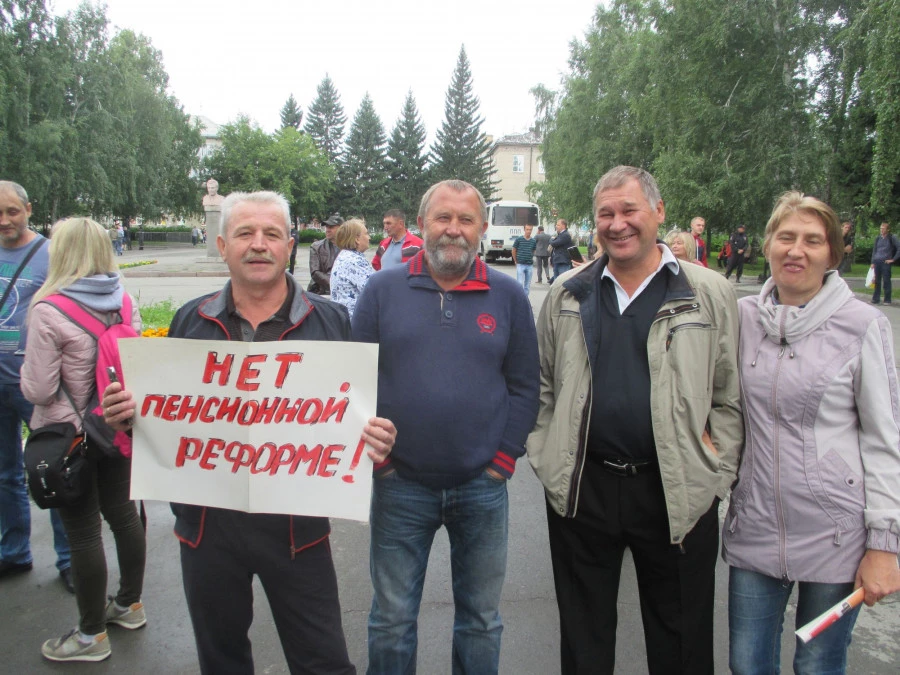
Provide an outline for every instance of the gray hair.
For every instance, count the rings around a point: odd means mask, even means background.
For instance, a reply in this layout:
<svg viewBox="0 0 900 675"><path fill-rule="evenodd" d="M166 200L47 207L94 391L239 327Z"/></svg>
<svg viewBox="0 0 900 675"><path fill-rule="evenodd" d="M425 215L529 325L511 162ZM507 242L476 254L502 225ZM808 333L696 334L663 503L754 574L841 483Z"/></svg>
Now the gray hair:
<svg viewBox="0 0 900 675"><path fill-rule="evenodd" d="M424 220L430 206L430 203L434 193L441 187L446 187L456 192L463 192L470 189L475 192L478 198L482 221L486 223L487 217L487 207L486 202L482 194L470 183L457 179L449 179L437 183L431 186L423 196L419 206L418 216Z"/></svg>
<svg viewBox="0 0 900 675"><path fill-rule="evenodd" d="M28 196L26 190L19 184L12 181L0 180L0 191L7 190L14 192L22 204L24 208L29 202Z"/></svg>
<svg viewBox="0 0 900 675"><path fill-rule="evenodd" d="M620 165L610 170L601 177L594 189L592 196L592 203L596 204L597 196L604 191L620 187L630 180L636 180L640 185L643 195L652 208L656 207L662 199L658 186L653 176L645 170L637 167Z"/></svg>
<svg viewBox="0 0 900 675"><path fill-rule="evenodd" d="M225 237L233 209L240 204L247 202L258 204L277 206L283 213L284 223L286 236L290 237L290 208L286 199L278 193L270 191L259 191L250 193L244 192L231 192L222 203L222 229L220 236Z"/></svg>

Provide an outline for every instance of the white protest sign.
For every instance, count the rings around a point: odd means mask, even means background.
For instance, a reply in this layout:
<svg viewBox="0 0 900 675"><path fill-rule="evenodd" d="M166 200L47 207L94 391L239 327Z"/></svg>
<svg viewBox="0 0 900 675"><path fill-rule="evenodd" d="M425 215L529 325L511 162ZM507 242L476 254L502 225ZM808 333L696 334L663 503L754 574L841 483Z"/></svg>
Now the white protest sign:
<svg viewBox="0 0 900 675"><path fill-rule="evenodd" d="M134 396L137 407L133 436L131 498L170 501L253 512L338 517L368 522L373 465L360 438L363 426L376 412L378 346L373 344L309 341L259 342L206 341L168 338L162 339L126 339L119 342L125 386Z"/></svg>

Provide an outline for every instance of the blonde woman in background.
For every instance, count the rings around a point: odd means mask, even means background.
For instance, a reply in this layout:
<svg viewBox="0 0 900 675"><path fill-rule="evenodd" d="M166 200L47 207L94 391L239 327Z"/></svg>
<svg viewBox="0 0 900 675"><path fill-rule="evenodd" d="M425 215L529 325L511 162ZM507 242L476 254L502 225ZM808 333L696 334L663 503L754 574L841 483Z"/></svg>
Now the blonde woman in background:
<svg viewBox="0 0 900 675"><path fill-rule="evenodd" d="M345 306L352 318L356 303L370 276L376 272L363 253L369 248L369 235L364 220L352 217L340 226L335 236L335 242L340 250L331 272L331 300Z"/></svg>
<svg viewBox="0 0 900 675"><path fill-rule="evenodd" d="M140 333L141 321L137 303L132 299L132 316L120 317L124 292L106 231L95 221L85 218L72 218L58 222L53 228L49 252L49 268L46 281L34 296L30 310L25 358L21 373L21 388L25 397L35 405L30 428L68 421L80 429L95 382L97 347L96 339L42 300L58 293L79 303L85 310L108 325L126 320ZM58 509L70 543L74 587L80 617L78 626L61 637L44 642L41 653L52 661L101 661L112 653L105 626L111 622L128 629L137 629L147 623L141 601L146 552L145 533L134 502L130 500L131 458L111 457L96 458L89 491L78 503ZM115 538L120 578L118 593L107 601L107 566L101 534L101 513L109 525Z"/></svg>
<svg viewBox="0 0 900 675"><path fill-rule="evenodd" d="M669 247L676 258L688 262L698 263L696 256L696 243L693 237L690 233L677 231L671 231L665 238L665 242Z"/></svg>

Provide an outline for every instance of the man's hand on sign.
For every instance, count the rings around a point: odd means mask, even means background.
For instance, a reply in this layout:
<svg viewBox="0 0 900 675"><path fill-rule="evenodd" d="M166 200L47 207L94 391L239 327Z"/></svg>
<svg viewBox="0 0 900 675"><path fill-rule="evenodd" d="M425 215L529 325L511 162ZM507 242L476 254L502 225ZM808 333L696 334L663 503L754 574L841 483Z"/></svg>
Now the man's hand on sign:
<svg viewBox="0 0 900 675"><path fill-rule="evenodd" d="M369 419L363 430L362 438L368 446L367 453L368 457L375 463L383 462L391 451L396 439L397 431L393 423L387 419L378 417L374 417Z"/></svg>
<svg viewBox="0 0 900 675"><path fill-rule="evenodd" d="M119 431L126 431L130 429L135 414L136 404L130 391L122 390L122 385L117 382L111 382L103 392L101 404L105 422L113 429Z"/></svg>

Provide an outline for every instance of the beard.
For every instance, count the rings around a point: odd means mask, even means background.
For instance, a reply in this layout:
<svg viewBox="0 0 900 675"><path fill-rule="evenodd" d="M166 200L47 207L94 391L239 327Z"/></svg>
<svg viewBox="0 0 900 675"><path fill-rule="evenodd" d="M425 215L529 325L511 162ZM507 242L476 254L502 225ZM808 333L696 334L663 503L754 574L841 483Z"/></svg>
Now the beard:
<svg viewBox="0 0 900 675"><path fill-rule="evenodd" d="M464 236L452 237L444 234L436 240L425 235L425 249L432 272L441 277L457 277L467 273L475 259L477 248L471 246Z"/></svg>

